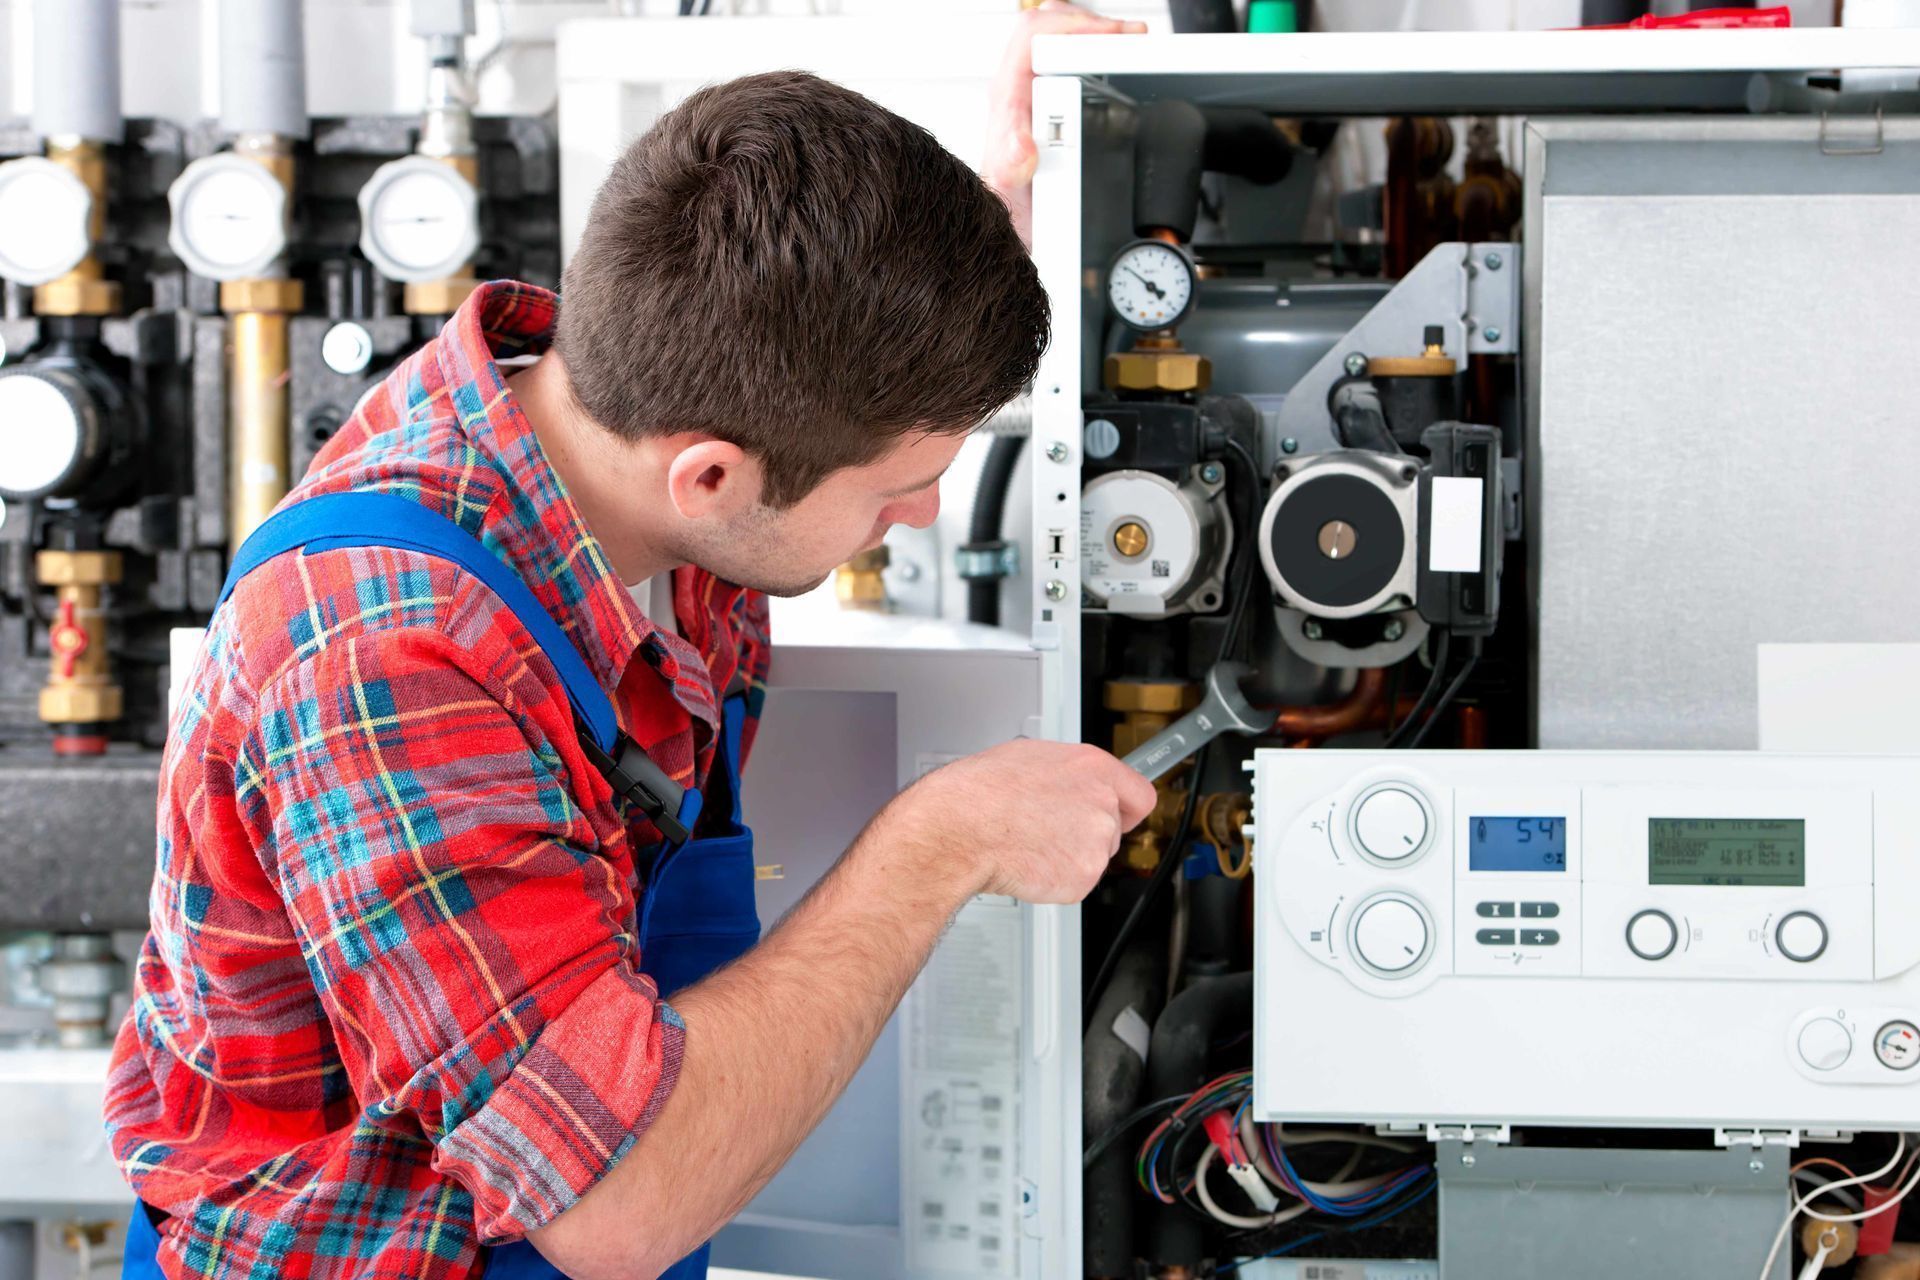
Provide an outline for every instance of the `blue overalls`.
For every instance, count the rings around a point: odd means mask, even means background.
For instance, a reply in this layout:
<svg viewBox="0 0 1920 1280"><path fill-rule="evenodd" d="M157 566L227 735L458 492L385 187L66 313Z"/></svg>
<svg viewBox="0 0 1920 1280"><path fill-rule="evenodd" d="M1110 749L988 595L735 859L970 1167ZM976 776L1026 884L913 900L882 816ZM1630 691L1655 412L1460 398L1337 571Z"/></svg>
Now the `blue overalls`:
<svg viewBox="0 0 1920 1280"><path fill-rule="evenodd" d="M729 818L719 835L688 839L703 806L700 791L675 787L617 728L613 706L566 635L511 568L455 523L405 498L375 493L340 493L314 496L277 513L251 534L234 558L220 601L254 568L290 550L312 552L352 546L400 547L448 560L481 580L508 606L558 671L579 723L582 745L616 791L636 803L670 839L657 849L638 910L640 966L665 998L746 952L758 939L752 832L742 823L740 766L745 714L744 696L726 698L722 710L722 739L716 756L727 791ZM566 1280L525 1240L482 1250L487 1280ZM158 1233L144 1206L137 1203L128 1228L122 1280L159 1280ZM660 1280L701 1280L707 1273L709 1246L704 1245L664 1273Z"/></svg>

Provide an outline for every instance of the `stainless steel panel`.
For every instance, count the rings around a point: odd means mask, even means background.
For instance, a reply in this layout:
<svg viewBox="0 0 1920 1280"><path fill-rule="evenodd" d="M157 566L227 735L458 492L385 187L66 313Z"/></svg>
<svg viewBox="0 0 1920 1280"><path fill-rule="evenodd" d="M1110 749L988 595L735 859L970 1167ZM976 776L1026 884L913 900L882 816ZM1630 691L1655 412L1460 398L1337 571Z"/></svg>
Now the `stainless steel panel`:
<svg viewBox="0 0 1920 1280"><path fill-rule="evenodd" d="M1770 642L1920 640L1920 421L1920 338L1913 281L1920 279L1920 194L1805 194L1807 166L1832 168L1804 121L1802 139L1779 139L1779 122L1751 121L1754 131L1776 135L1775 157L1740 176L1753 190L1681 195L1658 191L1662 142L1630 147L1637 125L1619 124L1606 154L1584 156L1579 194L1555 194L1551 145L1533 148L1528 262L1533 436L1538 740L1541 747L1751 748L1757 745L1756 646ZM1909 188L1920 188L1920 172L1895 148L1850 164L1902 164ZM1618 165L1615 194L1597 194L1593 162ZM1700 125L1708 137L1724 136L1741 122Z"/></svg>

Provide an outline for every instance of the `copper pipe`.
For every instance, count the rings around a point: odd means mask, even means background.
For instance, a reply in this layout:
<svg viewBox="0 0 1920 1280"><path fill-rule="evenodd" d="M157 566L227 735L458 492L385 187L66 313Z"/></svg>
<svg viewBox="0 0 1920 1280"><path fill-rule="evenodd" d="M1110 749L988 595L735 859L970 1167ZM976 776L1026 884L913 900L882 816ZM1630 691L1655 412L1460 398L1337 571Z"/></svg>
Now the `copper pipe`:
<svg viewBox="0 0 1920 1280"><path fill-rule="evenodd" d="M1322 739L1385 725L1387 715L1386 695L1388 674L1384 668L1363 668L1358 671L1353 689L1340 701L1324 705L1293 706L1282 708L1276 717L1275 732L1286 738Z"/></svg>
<svg viewBox="0 0 1920 1280"><path fill-rule="evenodd" d="M1458 708L1459 726L1459 746L1465 749L1482 749L1486 746L1487 738L1486 714L1481 707L1470 705L1463 705Z"/></svg>

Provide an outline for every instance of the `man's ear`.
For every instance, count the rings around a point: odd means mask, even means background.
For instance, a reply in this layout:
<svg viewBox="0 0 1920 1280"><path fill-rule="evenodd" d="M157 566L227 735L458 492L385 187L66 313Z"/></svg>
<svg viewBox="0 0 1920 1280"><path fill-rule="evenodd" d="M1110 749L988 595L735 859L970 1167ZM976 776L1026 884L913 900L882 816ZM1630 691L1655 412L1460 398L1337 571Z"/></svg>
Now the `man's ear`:
<svg viewBox="0 0 1920 1280"><path fill-rule="evenodd" d="M762 476L758 462L734 444L704 436L693 437L675 453L668 465L667 484L669 498L680 516L692 520L717 517L729 518L748 510L760 497Z"/></svg>

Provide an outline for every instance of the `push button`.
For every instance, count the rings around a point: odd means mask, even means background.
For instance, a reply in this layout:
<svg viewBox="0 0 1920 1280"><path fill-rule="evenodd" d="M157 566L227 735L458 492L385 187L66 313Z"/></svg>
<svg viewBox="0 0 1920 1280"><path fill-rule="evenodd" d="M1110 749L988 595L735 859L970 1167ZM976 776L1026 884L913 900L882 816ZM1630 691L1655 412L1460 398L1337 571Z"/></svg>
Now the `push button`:
<svg viewBox="0 0 1920 1280"><path fill-rule="evenodd" d="M1510 902L1480 902L1477 907L1477 914L1484 918L1493 918L1498 919L1513 918L1515 914L1515 904Z"/></svg>
<svg viewBox="0 0 1920 1280"><path fill-rule="evenodd" d="M1560 913L1560 905L1555 902L1529 902L1520 904L1520 917L1531 919L1545 919L1556 918Z"/></svg>
<svg viewBox="0 0 1920 1280"><path fill-rule="evenodd" d="M1476 941L1482 945L1499 946L1512 946L1515 941L1515 934L1513 930L1507 929L1480 929L1476 935Z"/></svg>
<svg viewBox="0 0 1920 1280"><path fill-rule="evenodd" d="M1549 929L1528 929L1520 931L1520 940L1523 945L1532 946L1548 946L1557 945L1560 940L1560 935L1557 931Z"/></svg>

